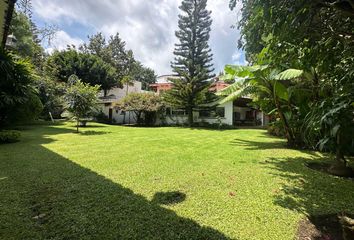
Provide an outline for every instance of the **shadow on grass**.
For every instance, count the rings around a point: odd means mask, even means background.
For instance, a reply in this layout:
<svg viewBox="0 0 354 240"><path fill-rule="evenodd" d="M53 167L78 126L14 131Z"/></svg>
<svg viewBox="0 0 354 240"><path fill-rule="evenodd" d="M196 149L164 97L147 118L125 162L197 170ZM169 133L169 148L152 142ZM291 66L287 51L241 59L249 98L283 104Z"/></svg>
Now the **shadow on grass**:
<svg viewBox="0 0 354 240"><path fill-rule="evenodd" d="M153 196L152 202L159 204L170 205L179 203L183 202L186 198L186 195L183 193L178 191L175 191L171 192L159 192L155 193L154 198Z"/></svg>
<svg viewBox="0 0 354 240"><path fill-rule="evenodd" d="M238 138L233 140L229 143L232 145L239 146L247 147L244 149L251 150L256 150L275 149L285 149L287 148L286 144L287 143L280 139L273 139L275 140L270 142L258 141L253 141L242 139L238 139Z"/></svg>
<svg viewBox="0 0 354 240"><path fill-rule="evenodd" d="M353 199L354 187L354 181L329 175L328 174L311 169L306 166L309 162L321 162L329 160L314 156L310 156L307 158L293 158L289 157L280 159L276 158L270 158L264 163L264 167L269 168L272 172L272 174L283 179L283 184L280 189L274 190L274 204L278 205L284 208L303 213L308 217L300 223L298 231L298 236L306 236L298 239L342 239L340 235L341 230L338 223L334 224L337 220L337 215L344 213L354 214L354 203ZM308 238L310 233L306 232L309 226L317 231L316 235L312 235L312 238ZM304 226L304 221L307 222L307 226Z"/></svg>
<svg viewBox="0 0 354 240"><path fill-rule="evenodd" d="M173 239L229 239L222 233L210 227L202 226L191 219L178 216L175 212L159 206L158 201L148 201L145 197L135 193L131 190L71 161L42 146L52 141L50 135L72 132L73 129L44 127L39 127L26 133L25 140L14 144L0 146L0 239L161 239L166 240ZM179 200L184 200L185 196L181 192L178 196ZM167 193L156 193L156 199Z"/></svg>
<svg viewBox="0 0 354 240"><path fill-rule="evenodd" d="M82 131L82 130L78 133L81 135L88 135L86 136L95 135L103 135L111 133L112 132L104 131L91 131L93 130L86 131Z"/></svg>

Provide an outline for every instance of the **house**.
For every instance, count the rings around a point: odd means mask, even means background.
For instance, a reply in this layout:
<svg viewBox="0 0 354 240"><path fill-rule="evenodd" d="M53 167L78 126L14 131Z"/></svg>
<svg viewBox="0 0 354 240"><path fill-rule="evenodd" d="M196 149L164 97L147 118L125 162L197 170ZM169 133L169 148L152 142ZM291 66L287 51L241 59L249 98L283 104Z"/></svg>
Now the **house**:
<svg viewBox="0 0 354 240"><path fill-rule="evenodd" d="M248 97L237 98L235 101L230 101L220 105L217 105L214 109L208 110L203 110L195 111L193 115L194 119L194 122L205 122L211 124L218 124L220 123L231 126L249 125L258 126L264 126L268 124L269 120L268 116L261 111L251 106L252 99ZM187 122L187 113L182 110L167 108L166 111L166 118L159 120L158 124L164 123L165 124L182 124ZM173 85L169 79L179 77L175 75L163 75L158 77L156 83L150 85L153 91L160 94L167 90L171 89ZM215 81L210 88L210 91L216 92L221 90L230 85L216 78L215 77Z"/></svg>
<svg viewBox="0 0 354 240"><path fill-rule="evenodd" d="M104 91L99 92L98 100L99 110L106 115L111 123L124 124L132 124L136 123L136 120L134 112L125 112L115 107L115 104L123 98L130 93L141 93L147 91L142 90L142 83L134 80L133 84L125 86L122 88L117 87L110 89L112 90L107 91L106 96L104 96Z"/></svg>
<svg viewBox="0 0 354 240"><path fill-rule="evenodd" d="M170 81L170 79L177 78L179 77L175 75L160 75L162 76L158 76L156 80L156 83L152 84L149 85L151 89L155 92L160 95L161 94L165 91L170 89L174 86L173 85Z"/></svg>

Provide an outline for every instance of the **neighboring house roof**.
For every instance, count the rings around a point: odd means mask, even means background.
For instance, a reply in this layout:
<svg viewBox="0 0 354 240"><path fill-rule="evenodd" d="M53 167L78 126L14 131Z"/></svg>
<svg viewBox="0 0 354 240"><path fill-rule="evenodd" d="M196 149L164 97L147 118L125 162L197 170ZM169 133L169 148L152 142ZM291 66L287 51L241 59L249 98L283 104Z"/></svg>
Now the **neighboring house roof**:
<svg viewBox="0 0 354 240"><path fill-rule="evenodd" d="M158 82L148 85L157 92L159 93L161 89L162 90L168 90L172 88L174 84L169 81L168 80L169 77L174 78L178 78L178 76L174 75L163 75L158 77ZM209 90L212 91L219 91L229 86L229 84L224 82L224 81L219 80L219 78L215 78L213 83Z"/></svg>
<svg viewBox="0 0 354 240"><path fill-rule="evenodd" d="M10 23L12 18L12 14L14 9L14 5L16 1L17 0L0 0L0 33L1 47L4 48L7 39L8 31L9 33Z"/></svg>

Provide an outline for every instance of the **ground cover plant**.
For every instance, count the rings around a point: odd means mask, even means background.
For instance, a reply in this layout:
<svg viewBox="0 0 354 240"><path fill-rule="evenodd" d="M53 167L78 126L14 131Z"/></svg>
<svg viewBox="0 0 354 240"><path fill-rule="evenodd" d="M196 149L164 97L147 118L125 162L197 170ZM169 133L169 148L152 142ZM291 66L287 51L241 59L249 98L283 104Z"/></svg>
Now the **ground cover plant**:
<svg viewBox="0 0 354 240"><path fill-rule="evenodd" d="M102 125L92 122L79 133L75 133L75 123L66 123L53 126L41 125L21 128L21 142L0 145L0 239L241 239L294 239L299 221L306 215L312 216L354 211L353 195L354 185L352 180L332 176L306 167L306 163L324 161L319 153L287 149L285 140L268 136L265 130L253 129L217 130L174 128L140 128Z"/></svg>

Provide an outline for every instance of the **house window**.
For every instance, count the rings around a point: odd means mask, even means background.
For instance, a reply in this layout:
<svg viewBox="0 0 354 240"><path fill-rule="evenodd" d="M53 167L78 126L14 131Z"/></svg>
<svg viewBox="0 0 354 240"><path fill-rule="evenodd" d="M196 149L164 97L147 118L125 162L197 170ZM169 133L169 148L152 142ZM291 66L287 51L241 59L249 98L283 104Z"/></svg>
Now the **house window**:
<svg viewBox="0 0 354 240"><path fill-rule="evenodd" d="M186 113L184 110L183 110L172 110L172 115L182 116L187 114Z"/></svg>
<svg viewBox="0 0 354 240"><path fill-rule="evenodd" d="M241 113L239 112L234 112L234 119L237 120L241 120Z"/></svg>
<svg viewBox="0 0 354 240"><path fill-rule="evenodd" d="M220 117L225 117L225 108L223 107L217 107L216 110L216 115Z"/></svg>
<svg viewBox="0 0 354 240"><path fill-rule="evenodd" d="M169 107L167 107L166 110L166 115L169 116L171 115L172 111L173 110Z"/></svg>
<svg viewBox="0 0 354 240"><path fill-rule="evenodd" d="M199 116L202 117L211 117L212 115L210 110L200 110L199 112Z"/></svg>
<svg viewBox="0 0 354 240"><path fill-rule="evenodd" d="M200 110L199 112L199 116L202 117L207 117L214 118L218 116L219 117L225 117L225 108L223 107L216 107L216 108L208 110Z"/></svg>

